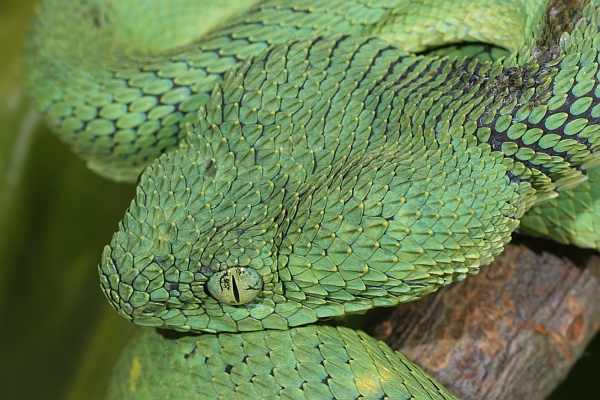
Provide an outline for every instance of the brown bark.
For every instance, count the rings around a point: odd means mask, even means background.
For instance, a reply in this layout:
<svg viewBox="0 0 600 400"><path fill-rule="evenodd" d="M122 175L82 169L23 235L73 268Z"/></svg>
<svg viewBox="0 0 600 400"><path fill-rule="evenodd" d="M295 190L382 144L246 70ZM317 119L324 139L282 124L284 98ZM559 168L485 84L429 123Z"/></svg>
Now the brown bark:
<svg viewBox="0 0 600 400"><path fill-rule="evenodd" d="M490 266L482 267L480 274L448 287L419 301L396 308L389 317L375 327L373 334L404 354L434 376L451 391L462 399L544 399L561 382L600 326L600 259L595 252L577 249L573 250L547 242L533 242L528 245L538 246L542 243L560 251L553 254L541 249L537 253L524 245L508 245L504 253ZM565 251L570 252L574 262L563 255Z"/></svg>

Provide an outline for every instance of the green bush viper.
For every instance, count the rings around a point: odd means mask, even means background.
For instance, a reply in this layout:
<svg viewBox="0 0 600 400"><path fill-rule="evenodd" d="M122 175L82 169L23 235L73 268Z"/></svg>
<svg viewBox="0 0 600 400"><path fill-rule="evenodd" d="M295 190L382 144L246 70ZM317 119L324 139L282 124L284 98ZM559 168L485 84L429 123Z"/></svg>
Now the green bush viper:
<svg viewBox="0 0 600 400"><path fill-rule="evenodd" d="M600 138L598 68L600 1L498 0L312 0L222 1L48 0L40 3L31 28L25 54L26 84L33 100L57 134L98 173L114 180L135 181L143 169L135 197L109 246L105 247L99 268L102 290L119 314L137 324L189 332L181 335L147 328L125 349L109 391L108 398L453 398L443 387L403 357L363 333L318 320L414 300L476 272L501 252L515 229L586 247L596 247L594 204L600 175L591 170L600 162L595 152Z"/></svg>

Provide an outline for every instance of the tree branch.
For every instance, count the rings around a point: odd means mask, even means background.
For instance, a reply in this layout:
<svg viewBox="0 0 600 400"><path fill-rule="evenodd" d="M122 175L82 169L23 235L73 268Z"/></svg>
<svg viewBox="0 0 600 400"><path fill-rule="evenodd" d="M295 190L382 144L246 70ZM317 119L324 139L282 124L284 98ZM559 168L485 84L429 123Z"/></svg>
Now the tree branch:
<svg viewBox="0 0 600 400"><path fill-rule="evenodd" d="M544 399L565 378L572 365L581 355L600 325L600 259L595 252L556 245L550 242L530 240L528 245L508 245L504 253L490 266L482 267L481 273L416 302L397 307L387 319L376 325L372 334L404 354L434 376L451 391L463 399L498 399L513 398ZM536 252L531 248L549 246L560 251L551 254L544 250ZM569 253L574 262L568 259Z"/></svg>

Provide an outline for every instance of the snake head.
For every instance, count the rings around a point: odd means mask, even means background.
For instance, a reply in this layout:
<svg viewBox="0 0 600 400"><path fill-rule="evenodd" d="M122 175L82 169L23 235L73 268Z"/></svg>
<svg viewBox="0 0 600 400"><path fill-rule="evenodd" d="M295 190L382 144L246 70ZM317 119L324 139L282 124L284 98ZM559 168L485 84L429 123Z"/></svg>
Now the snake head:
<svg viewBox="0 0 600 400"><path fill-rule="evenodd" d="M279 168L268 168L240 156L242 143L230 143L220 132L228 127L208 124L201 118L196 128L203 130L203 136L190 131L191 139L177 150L162 156L149 167L141 178L136 195L110 245L105 247L99 269L102 287L111 304L121 315L138 324L204 332L258 330L268 327L286 329L288 322L274 312L276 303L286 302L277 271L278 251L289 223L288 211L297 201L297 196L287 196L283 187L287 182L286 174L278 174ZM240 129L239 123L231 128Z"/></svg>

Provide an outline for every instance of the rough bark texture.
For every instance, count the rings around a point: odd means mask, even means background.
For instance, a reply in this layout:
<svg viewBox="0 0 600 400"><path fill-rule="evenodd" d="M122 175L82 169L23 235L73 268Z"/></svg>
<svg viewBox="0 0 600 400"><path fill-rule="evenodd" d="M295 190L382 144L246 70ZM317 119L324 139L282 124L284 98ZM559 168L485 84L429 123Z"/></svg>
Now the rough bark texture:
<svg viewBox="0 0 600 400"><path fill-rule="evenodd" d="M532 242L525 245L508 245L504 253L490 266L483 267L480 274L448 287L419 301L396 308L388 318L378 324L371 333L419 364L460 398L478 400L515 398L528 399L544 399L565 378L569 370L600 326L600 261L596 252L577 249L572 250L547 242ZM539 247L546 245L549 251L559 249L552 254Z"/></svg>

